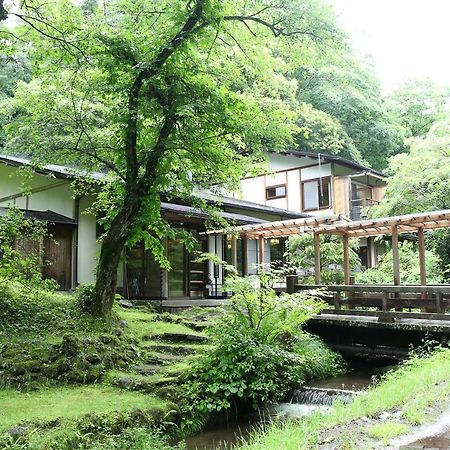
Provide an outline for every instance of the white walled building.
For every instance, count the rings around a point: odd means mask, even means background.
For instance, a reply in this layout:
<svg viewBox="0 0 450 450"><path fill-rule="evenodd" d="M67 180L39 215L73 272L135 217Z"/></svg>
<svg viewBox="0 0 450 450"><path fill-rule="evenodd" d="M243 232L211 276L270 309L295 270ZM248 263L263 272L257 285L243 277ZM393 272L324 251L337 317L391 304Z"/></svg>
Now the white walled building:
<svg viewBox="0 0 450 450"><path fill-rule="evenodd" d="M381 200L384 193L385 181L382 174L338 157L299 152L279 153L270 152L268 156L270 173L241 180L241 191L229 197L220 197L205 193L198 193L210 203L220 205L223 217L236 225L253 224L321 215L342 215L353 219L360 218L361 208ZM47 222L53 238L44 240L45 259L52 262L43 268L44 275L57 281L63 290L71 290L79 284L92 283L95 278L95 270L100 244L96 241L100 233L94 216L88 211L94 200L93 196L75 197L71 184L74 176L67 167L49 165L41 170L35 170L25 191L22 185L21 168L30 164L26 159L0 155L0 213L5 213L7 207L15 206L25 212L25 216ZM118 274L119 288L125 297L140 299L190 299L222 296L223 273L221 268L210 263L197 263L194 256L189 254L181 243L164 238L166 253L172 267L171 271L162 270L142 244L128 250ZM280 239L268 239L264 245L264 257L260 258L257 240L233 240L229 234L204 235L207 214L183 203L162 202L162 214L170 224L189 230L198 239L198 250L214 253L224 260L235 263L242 275L254 273L256 264L262 259L266 262L282 259L284 241ZM369 266L376 260L371 240L361 243L363 265ZM105 175L96 173L88 176L95 179Z"/></svg>

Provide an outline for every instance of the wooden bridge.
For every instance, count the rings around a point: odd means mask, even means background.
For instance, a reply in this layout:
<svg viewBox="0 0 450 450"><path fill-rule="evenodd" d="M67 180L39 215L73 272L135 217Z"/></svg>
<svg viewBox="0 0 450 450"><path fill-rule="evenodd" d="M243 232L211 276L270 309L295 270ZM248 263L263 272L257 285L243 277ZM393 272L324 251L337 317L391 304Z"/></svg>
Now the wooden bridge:
<svg viewBox="0 0 450 450"><path fill-rule="evenodd" d="M450 307L450 285L427 286L361 285L339 285L325 286L297 285L294 289L298 292L312 289L320 291L320 298L331 306L311 319L308 325L308 330L319 335L332 346L343 353L373 355L400 358L405 357L412 348L422 346L425 341L446 342L450 337L450 314L446 314Z"/></svg>

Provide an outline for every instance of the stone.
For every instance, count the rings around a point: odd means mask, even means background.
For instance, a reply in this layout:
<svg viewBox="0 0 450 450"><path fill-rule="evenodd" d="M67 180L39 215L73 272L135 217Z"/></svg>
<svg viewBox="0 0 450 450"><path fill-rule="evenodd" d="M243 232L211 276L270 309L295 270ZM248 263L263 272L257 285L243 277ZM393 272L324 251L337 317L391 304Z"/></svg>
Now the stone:
<svg viewBox="0 0 450 450"><path fill-rule="evenodd" d="M125 378L120 378L116 380L115 379L115 383L118 387L125 388L129 388L132 383L132 379L128 377L123 377Z"/></svg>
<svg viewBox="0 0 450 450"><path fill-rule="evenodd" d="M127 321L123 319L121 320L120 320L118 324L119 324L119 326L123 328L127 328L129 326Z"/></svg>
<svg viewBox="0 0 450 450"><path fill-rule="evenodd" d="M20 426L16 426L8 430L8 433L11 437L16 438L25 435L27 432L28 431L26 427Z"/></svg>
<svg viewBox="0 0 450 450"><path fill-rule="evenodd" d="M119 302L119 304L124 308L133 308L134 306L132 302L128 300L124 299L120 299Z"/></svg>

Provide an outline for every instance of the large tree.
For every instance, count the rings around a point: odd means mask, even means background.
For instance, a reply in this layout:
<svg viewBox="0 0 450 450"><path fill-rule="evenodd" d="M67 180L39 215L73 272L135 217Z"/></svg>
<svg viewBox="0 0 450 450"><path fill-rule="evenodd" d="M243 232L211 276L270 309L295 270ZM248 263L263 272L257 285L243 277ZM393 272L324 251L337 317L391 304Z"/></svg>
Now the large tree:
<svg viewBox="0 0 450 450"><path fill-rule="evenodd" d="M144 239L160 261L165 262L161 237L178 235L160 216L160 198L162 194L177 197L191 197L194 187L208 187L214 184L234 187L252 161L260 158L259 150L267 147L281 149L290 143L295 127L295 83L284 77L289 68L282 57L283 51L300 52L310 42L334 37L335 28L323 20L326 7L316 0L290 0L282 3L268 0L106 0L97 9L92 1L87 8L80 8L69 0L61 0L45 3L29 0L14 14L24 25L14 33L21 39L31 41L35 78L29 83L19 85L12 103L5 107L11 120L7 150L13 152L24 151L33 156L36 163L60 162L92 171L99 170L110 174L103 180L97 207L105 213L106 231L102 240L96 275L94 314L110 314L116 288L118 263L124 248L139 239Z"/></svg>
<svg viewBox="0 0 450 450"><path fill-rule="evenodd" d="M315 108L326 113L340 123L346 135L350 138L346 144L346 148L355 148L368 165L380 170L385 169L389 157L403 150L404 135L402 127L392 118L382 97L380 84L370 63L358 60L344 47L341 61L334 61L331 65L325 61L320 67L303 66L296 69L296 77L299 83L298 99L310 104Z"/></svg>
<svg viewBox="0 0 450 450"><path fill-rule="evenodd" d="M425 136L433 125L435 123L450 115L450 110L449 106L450 98L450 87L441 86L428 79L412 79L403 84L400 88L391 93L387 99L387 104L394 118L405 128L406 134L409 137Z"/></svg>

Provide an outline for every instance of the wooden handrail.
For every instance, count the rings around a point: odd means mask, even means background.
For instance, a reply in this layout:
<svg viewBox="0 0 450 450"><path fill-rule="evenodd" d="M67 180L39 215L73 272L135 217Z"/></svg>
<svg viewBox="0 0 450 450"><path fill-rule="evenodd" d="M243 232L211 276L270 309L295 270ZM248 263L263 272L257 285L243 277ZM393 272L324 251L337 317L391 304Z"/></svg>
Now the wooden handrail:
<svg viewBox="0 0 450 450"><path fill-rule="evenodd" d="M407 293L450 294L450 285L431 285L427 286L415 285L403 285L398 286L392 285L376 285L368 284L366 285L296 285L295 287L296 291L299 291L315 289L323 289L332 292L366 293Z"/></svg>

